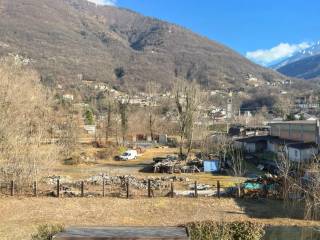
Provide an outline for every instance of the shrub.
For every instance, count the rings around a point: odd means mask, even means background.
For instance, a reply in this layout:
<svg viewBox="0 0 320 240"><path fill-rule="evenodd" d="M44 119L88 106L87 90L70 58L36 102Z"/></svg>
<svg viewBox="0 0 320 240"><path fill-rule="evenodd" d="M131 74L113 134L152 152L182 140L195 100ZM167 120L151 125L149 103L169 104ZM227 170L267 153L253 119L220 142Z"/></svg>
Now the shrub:
<svg viewBox="0 0 320 240"><path fill-rule="evenodd" d="M121 155L127 151L127 148L123 146L120 146L118 149L118 154Z"/></svg>
<svg viewBox="0 0 320 240"><path fill-rule="evenodd" d="M44 225L40 225L37 230L37 233L31 236L31 239L34 240L52 240L52 237L56 234L63 231L64 230L64 226L62 225L50 225L46 224Z"/></svg>
<svg viewBox="0 0 320 240"><path fill-rule="evenodd" d="M227 223L213 222L209 221L207 222L201 222L191 223L187 225L190 235L192 240L199 240L197 239L206 240L261 240L264 234L263 225L250 222L237 222Z"/></svg>
<svg viewBox="0 0 320 240"><path fill-rule="evenodd" d="M119 67L115 69L114 72L118 80L119 79L120 79L125 76L125 71L123 67Z"/></svg>

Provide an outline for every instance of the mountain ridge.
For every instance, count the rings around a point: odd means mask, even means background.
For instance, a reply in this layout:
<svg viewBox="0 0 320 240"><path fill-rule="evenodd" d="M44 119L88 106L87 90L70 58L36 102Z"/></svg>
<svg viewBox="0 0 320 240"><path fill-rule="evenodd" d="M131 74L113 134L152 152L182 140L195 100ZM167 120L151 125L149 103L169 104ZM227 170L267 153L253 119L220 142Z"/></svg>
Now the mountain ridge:
<svg viewBox="0 0 320 240"><path fill-rule="evenodd" d="M287 58L286 58L278 63L270 66L270 68L274 69L275 70L280 69L280 68L292 63L295 62L299 61L305 58L306 58L320 54L320 41L317 41L317 42L313 44L309 47L303 50L301 50L291 56Z"/></svg>
<svg viewBox="0 0 320 240"><path fill-rule="evenodd" d="M278 71L280 73L285 75L289 77L299 78L304 80L319 79L320 75L320 41L315 42L317 43L312 44L309 48L302 50L298 52L292 56L282 61L281 62L270 67L271 68Z"/></svg>
<svg viewBox="0 0 320 240"><path fill-rule="evenodd" d="M287 79L282 75L272 70L266 69L251 62L228 47L192 32L186 28L150 17L146 17L127 9L104 6L98 6L85 0L38 0L0 0L0 50L0 54L16 53L31 58L34 65L44 78L48 81L67 83L78 83L80 74L86 79L93 79L113 85L131 85L143 90L146 81L155 81L165 87L171 86L177 78L184 78L191 81L196 79L201 85L211 88L217 88L235 86L241 86L245 84L245 74L252 74L263 81L273 81ZM118 75L120 69L122 74Z"/></svg>

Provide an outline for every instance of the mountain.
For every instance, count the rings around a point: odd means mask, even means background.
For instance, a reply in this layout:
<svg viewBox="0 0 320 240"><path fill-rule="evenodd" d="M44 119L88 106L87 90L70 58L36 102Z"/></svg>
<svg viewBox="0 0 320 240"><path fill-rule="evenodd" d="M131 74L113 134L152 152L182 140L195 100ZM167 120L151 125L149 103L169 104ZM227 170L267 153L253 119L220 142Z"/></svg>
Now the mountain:
<svg viewBox="0 0 320 240"><path fill-rule="evenodd" d="M300 61L300 60L320 54L320 41L317 42L310 47L306 49L298 51L298 52L288 58L287 58L276 64L271 66L271 68L276 70L281 68L294 62Z"/></svg>
<svg viewBox="0 0 320 240"><path fill-rule="evenodd" d="M320 77L320 40L317 43L306 49L301 51L273 66L271 68L276 70L281 73L290 77L293 77L305 79L310 79Z"/></svg>
<svg viewBox="0 0 320 240"><path fill-rule="evenodd" d="M308 57L302 59L288 64L283 66L277 70L281 73L288 76L293 77L305 79L312 79L320 77L320 54Z"/></svg>
<svg viewBox="0 0 320 240"><path fill-rule="evenodd" d="M5 55L9 53L19 54L30 59L32 63L42 75L44 82L73 84L78 82L81 78L105 82L115 86L132 86L143 89L147 81L156 81L165 87L171 86L177 78L195 79L201 84L210 88L237 86L242 86L248 74L252 75L264 81L284 80L284 76L272 70L264 68L253 63L227 47L196 34L182 27L152 18L143 16L130 10L106 6L98 6L84 0L0 0L0 54Z"/></svg>

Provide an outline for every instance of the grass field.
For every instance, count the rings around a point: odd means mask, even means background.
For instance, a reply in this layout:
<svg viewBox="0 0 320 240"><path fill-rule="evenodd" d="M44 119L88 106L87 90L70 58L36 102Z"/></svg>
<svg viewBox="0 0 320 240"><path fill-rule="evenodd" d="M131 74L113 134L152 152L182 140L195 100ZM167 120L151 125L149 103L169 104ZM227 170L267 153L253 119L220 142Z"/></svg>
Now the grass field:
<svg viewBox="0 0 320 240"><path fill-rule="evenodd" d="M171 198L139 199L95 198L70 198L66 199L44 198L0 198L0 240L25 240L30 239L30 234L34 232L37 226L44 223L63 224L67 226L136 226L174 226L195 221L212 220L221 221L248 220L257 221L261 223L275 225L319 225L319 222L312 222L300 220L295 220L287 218L287 211L282 207L280 202L268 200L264 201L252 201L240 200L240 202L233 199L199 198L200 199L188 198L183 198L169 199Z"/></svg>

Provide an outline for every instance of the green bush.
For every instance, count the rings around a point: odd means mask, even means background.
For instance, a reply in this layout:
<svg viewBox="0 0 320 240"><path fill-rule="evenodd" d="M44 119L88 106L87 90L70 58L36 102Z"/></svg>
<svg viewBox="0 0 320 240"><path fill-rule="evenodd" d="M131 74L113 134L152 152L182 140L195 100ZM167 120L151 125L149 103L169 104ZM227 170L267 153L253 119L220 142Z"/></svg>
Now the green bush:
<svg viewBox="0 0 320 240"><path fill-rule="evenodd" d="M229 223L213 222L210 221L206 222L201 222L191 223L187 225L188 230L190 234L192 240L200 240L198 239L205 240L259 240L263 238L264 232L263 225L250 222L233 222Z"/></svg>
<svg viewBox="0 0 320 240"><path fill-rule="evenodd" d="M37 230L37 233L33 235L32 235L31 239L34 240L52 240L52 237L56 234L63 231L64 230L64 226L62 225L52 225L47 224L43 225L40 225Z"/></svg>
<svg viewBox="0 0 320 240"><path fill-rule="evenodd" d="M118 149L118 154L121 155L127 151L127 148L123 146L120 146Z"/></svg>

